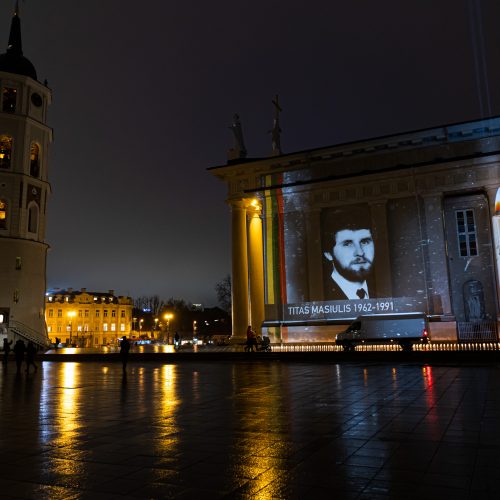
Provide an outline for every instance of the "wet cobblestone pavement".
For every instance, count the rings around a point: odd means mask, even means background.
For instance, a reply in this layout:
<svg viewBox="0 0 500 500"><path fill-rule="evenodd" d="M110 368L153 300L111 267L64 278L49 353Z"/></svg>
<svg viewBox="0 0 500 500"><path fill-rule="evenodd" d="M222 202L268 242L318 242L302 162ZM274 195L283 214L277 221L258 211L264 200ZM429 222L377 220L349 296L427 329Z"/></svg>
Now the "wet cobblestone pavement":
<svg viewBox="0 0 500 500"><path fill-rule="evenodd" d="M354 499L497 499L500 491L500 366L494 363L470 366L423 366L417 363L282 363L274 361L204 362L193 363L130 363L125 378L119 363L91 362L40 362L38 372L16 374L15 364L0 368L0 498L92 499L141 498L209 499L213 498Z"/></svg>

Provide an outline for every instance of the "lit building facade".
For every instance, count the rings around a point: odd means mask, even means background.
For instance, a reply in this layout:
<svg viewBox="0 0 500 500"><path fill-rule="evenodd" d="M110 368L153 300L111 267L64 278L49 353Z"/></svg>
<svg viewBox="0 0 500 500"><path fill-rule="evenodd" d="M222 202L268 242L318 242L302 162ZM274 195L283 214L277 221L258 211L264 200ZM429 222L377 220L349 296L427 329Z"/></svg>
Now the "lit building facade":
<svg viewBox="0 0 500 500"><path fill-rule="evenodd" d="M129 336L132 329L133 301L131 297L115 296L113 289L105 293L97 292L88 292L83 287L79 292L71 289L58 291L53 293L46 293L46 320L48 335L52 343L56 342L57 337L63 344L81 347L92 347L104 345L117 345L119 339L125 335Z"/></svg>
<svg viewBox="0 0 500 500"><path fill-rule="evenodd" d="M233 337L243 338L248 325L277 342L333 341L337 332L359 315L390 314L423 311L429 316L432 338L436 340L496 340L499 314L500 221L500 117L481 120L288 154L279 154L260 159L232 159L226 165L210 168L212 173L227 184L232 217ZM363 277L355 280L346 273L340 286L336 270L342 267L337 240L341 234L357 234L361 227L368 235L364 242L370 249ZM362 282L362 289L348 289L354 281Z"/></svg>
<svg viewBox="0 0 500 500"><path fill-rule="evenodd" d="M46 258L48 246L45 240L47 202L50 192L48 177L48 153L52 138L52 131L47 125L47 113L51 100L51 92L47 85L39 82L33 65L23 54L17 2L12 21L7 51L0 55L0 295L0 330L7 333L10 338L22 338L44 346L48 341L45 325L44 310L44 298L46 287Z"/></svg>

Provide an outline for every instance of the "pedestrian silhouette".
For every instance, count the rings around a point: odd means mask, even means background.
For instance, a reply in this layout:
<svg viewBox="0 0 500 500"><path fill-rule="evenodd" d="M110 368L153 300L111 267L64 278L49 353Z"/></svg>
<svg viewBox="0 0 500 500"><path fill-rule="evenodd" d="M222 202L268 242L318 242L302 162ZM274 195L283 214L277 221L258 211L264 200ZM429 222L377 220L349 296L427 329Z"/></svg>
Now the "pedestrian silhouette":
<svg viewBox="0 0 500 500"><path fill-rule="evenodd" d="M11 348L12 340L8 341L7 337L6 339L5 337L3 340L3 351L4 353L3 358L3 362L7 367L9 352L10 354Z"/></svg>
<svg viewBox="0 0 500 500"><path fill-rule="evenodd" d="M249 325L247 329L247 334L246 332L247 339L246 344L245 351L250 352L254 352L254 347L256 347L256 337L255 333L252 329L251 325Z"/></svg>
<svg viewBox="0 0 500 500"><path fill-rule="evenodd" d="M33 366L35 371L37 371L38 367L35 363L35 356L37 351L37 347L34 345L32 341L29 341L26 350L26 372L29 373L29 370L31 365Z"/></svg>
<svg viewBox="0 0 500 500"><path fill-rule="evenodd" d="M20 372L22 364L24 360L24 356L26 349L26 347L23 340L20 339L16 341L16 342L13 349L18 373Z"/></svg>
<svg viewBox="0 0 500 500"><path fill-rule="evenodd" d="M122 362L123 370L125 373L128 359L128 356L130 348L130 343L127 339L125 335L123 337L120 344L120 355Z"/></svg>
<svg viewBox="0 0 500 500"><path fill-rule="evenodd" d="M180 346L180 337L178 332L176 330L174 338L174 347L178 349Z"/></svg>

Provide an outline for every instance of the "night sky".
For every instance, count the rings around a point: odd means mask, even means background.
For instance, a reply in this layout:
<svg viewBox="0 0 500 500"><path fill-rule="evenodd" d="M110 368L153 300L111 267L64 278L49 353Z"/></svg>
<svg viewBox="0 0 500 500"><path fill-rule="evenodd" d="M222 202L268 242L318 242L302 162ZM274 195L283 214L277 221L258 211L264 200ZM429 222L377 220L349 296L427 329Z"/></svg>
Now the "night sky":
<svg viewBox="0 0 500 500"><path fill-rule="evenodd" d="M290 152L500 114L500 2L496 0L384 0L380 1L274 0L198 0L182 2L117 0L49 1L29 0L20 3L24 54L35 64L40 82L46 79L54 94L48 123L55 130L48 176L54 189L49 202L47 241L51 247L48 258L48 286L114 292L134 296L158 294L163 300L173 297L216 306L214 284L230 272L230 213L225 201L227 187L206 171L208 167L225 164L233 140L229 128L234 112L240 115L249 157L264 157L270 153L274 94L279 94L281 106L282 149ZM5 51L14 1L4 1L0 7L0 48Z"/></svg>

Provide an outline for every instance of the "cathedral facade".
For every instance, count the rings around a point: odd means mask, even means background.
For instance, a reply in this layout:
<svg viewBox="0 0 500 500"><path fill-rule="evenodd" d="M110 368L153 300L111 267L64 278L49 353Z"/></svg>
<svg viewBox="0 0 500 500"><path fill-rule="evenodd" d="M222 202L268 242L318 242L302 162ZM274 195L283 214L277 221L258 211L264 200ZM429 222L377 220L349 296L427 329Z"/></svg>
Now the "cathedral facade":
<svg viewBox="0 0 500 500"><path fill-rule="evenodd" d="M224 165L211 168L210 172L226 183L232 216L233 337L243 338L248 325L277 342L334 341L336 334L359 315L399 314L424 311L430 320L431 337L435 340L496 340L499 308L500 224L500 117L492 118L287 154L274 154L266 159L234 158Z"/></svg>

